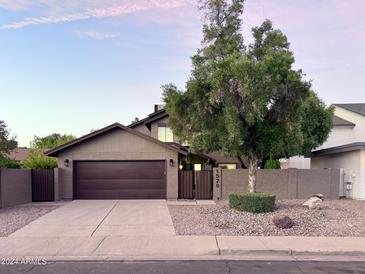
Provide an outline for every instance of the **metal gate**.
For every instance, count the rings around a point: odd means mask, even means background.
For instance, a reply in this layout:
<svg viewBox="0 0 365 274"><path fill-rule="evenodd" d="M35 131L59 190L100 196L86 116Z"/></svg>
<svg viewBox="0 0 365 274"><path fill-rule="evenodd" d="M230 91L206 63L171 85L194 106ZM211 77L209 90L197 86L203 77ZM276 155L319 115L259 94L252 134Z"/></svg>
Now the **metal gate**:
<svg viewBox="0 0 365 274"><path fill-rule="evenodd" d="M213 181L212 170L196 171L192 171L188 170L186 171L179 171L179 178L178 182L179 188L179 199L212 199L213 197L212 189Z"/></svg>
<svg viewBox="0 0 365 274"><path fill-rule="evenodd" d="M54 170L52 169L32 169L31 174L32 172L32 202L54 201Z"/></svg>

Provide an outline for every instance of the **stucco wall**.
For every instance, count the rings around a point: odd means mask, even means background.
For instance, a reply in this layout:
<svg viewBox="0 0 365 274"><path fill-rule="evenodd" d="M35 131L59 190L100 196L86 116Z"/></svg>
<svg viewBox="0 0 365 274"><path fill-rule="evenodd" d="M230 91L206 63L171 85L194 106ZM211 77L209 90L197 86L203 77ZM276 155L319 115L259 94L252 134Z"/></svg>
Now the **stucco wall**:
<svg viewBox="0 0 365 274"><path fill-rule="evenodd" d="M353 181L352 198L357 199L365 199L365 164L365 155L364 151L356 151L341 153L335 155L331 155L320 157L315 157L311 159L311 164L312 168L318 169L329 168L343 168L348 177Z"/></svg>
<svg viewBox="0 0 365 274"><path fill-rule="evenodd" d="M80 160L166 160L167 164L167 198L175 199L178 195L178 153L162 146L151 142L141 137L129 133L120 129L116 129L95 138L89 141L82 143L59 154L58 160L59 174L60 194L62 199L73 199L73 161ZM71 162L68 168L63 165L66 158ZM168 162L171 158L175 162L174 166L170 167Z"/></svg>
<svg viewBox="0 0 365 274"><path fill-rule="evenodd" d="M340 107L335 107L335 115L346 120L352 122L357 126L353 127L335 126L332 130L326 142L321 146L316 149L317 150L323 149L331 147L339 146L356 142L364 142L365 138L365 116L349 111Z"/></svg>
<svg viewBox="0 0 365 274"><path fill-rule="evenodd" d="M26 203L32 202L32 191L31 170L23 169L7 169L3 168L0 172L1 192L0 190L1 196L1 208L4 208Z"/></svg>
<svg viewBox="0 0 365 274"><path fill-rule="evenodd" d="M288 170L259 170L257 176L257 191L262 192L268 192L276 195L277 199L296 199L307 198L314 194L321 193L328 199L335 199L339 198L340 173L340 169L314 170L286 169ZM239 170L222 170L222 177L221 181L222 189L222 199L227 199L230 192L246 192L248 188L248 169L241 169Z"/></svg>

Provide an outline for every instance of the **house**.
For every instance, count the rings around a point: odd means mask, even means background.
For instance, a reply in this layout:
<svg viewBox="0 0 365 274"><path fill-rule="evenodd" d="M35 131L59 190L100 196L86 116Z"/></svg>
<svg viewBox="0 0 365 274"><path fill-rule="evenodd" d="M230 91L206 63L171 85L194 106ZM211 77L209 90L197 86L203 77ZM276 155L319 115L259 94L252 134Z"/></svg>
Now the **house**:
<svg viewBox="0 0 365 274"><path fill-rule="evenodd" d="M332 168L344 168L344 194L349 197L365 200L365 104L334 104L335 109L334 126L326 142L311 153L311 168L315 169Z"/></svg>
<svg viewBox="0 0 365 274"><path fill-rule="evenodd" d="M20 163L21 162L27 158L29 154L29 149L25 147L17 147L10 151L8 155L9 158L16 161Z"/></svg>
<svg viewBox="0 0 365 274"><path fill-rule="evenodd" d="M57 179L59 187L60 198L66 199L178 199L179 187L178 182L179 170L192 170L199 171L212 170L212 167L217 166L228 169L233 169L241 167L237 158L224 157L221 153L206 154L202 153L190 153L187 146L178 142L168 125L168 115L164 109L155 106L155 111L143 119L135 121L127 127L117 123L96 131L44 153L49 156L58 158L58 175Z"/></svg>

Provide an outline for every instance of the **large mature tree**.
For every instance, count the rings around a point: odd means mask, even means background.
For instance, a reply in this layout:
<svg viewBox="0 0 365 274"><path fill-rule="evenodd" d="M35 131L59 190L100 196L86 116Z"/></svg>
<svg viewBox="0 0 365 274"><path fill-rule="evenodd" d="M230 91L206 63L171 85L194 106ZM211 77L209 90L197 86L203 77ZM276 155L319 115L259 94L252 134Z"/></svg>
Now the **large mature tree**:
<svg viewBox="0 0 365 274"><path fill-rule="evenodd" d="M13 160L9 158L9 152L13 149L17 147L17 143L14 137L10 137L10 133L5 122L6 121L0 120L0 167L14 168L18 168L19 166L16 161Z"/></svg>
<svg viewBox="0 0 365 274"><path fill-rule="evenodd" d="M17 146L17 142L16 142L14 137L10 137L10 133L8 129L7 125L4 120L0 120L0 157L6 157L9 152Z"/></svg>
<svg viewBox="0 0 365 274"><path fill-rule="evenodd" d="M64 144L75 139L76 137L72 135L63 135L56 133L43 137L34 136L32 143L32 148L30 149L28 157L22 162L22 167L32 169L42 168L51 169L57 167L57 160L52 157L48 157L44 155L44 151L48 149L52 149L56 147Z"/></svg>
<svg viewBox="0 0 365 274"><path fill-rule="evenodd" d="M69 135L65 134L63 135L58 133L54 133L43 137L34 136L33 143L32 141L32 145L34 148L43 149L51 149L66 143L75 139L76 137L73 135Z"/></svg>
<svg viewBox="0 0 365 274"><path fill-rule="evenodd" d="M243 0L202 0L201 8L204 12L205 23L203 29L203 47L192 58L193 67L192 74L186 85L186 90L179 90L172 84L164 85L164 99L169 117L169 125L178 137L189 142L192 150L209 152L221 150L228 155L238 157L242 164L249 167L249 192L256 192L256 172L262 159L274 159L307 153L325 141L331 128L333 110L325 106L311 89L311 83L304 80L302 71L293 69L294 56L286 36L279 30L273 29L272 24L269 20L264 21L261 26L252 29L254 42L248 46L244 45L240 29L241 25L240 15L243 11Z"/></svg>

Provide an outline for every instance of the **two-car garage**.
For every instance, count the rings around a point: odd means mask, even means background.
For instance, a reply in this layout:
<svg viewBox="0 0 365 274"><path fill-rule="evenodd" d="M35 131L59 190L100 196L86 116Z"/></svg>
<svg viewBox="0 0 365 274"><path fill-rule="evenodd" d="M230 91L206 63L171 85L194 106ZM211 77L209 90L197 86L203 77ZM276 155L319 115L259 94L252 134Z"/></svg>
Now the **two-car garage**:
<svg viewBox="0 0 365 274"><path fill-rule="evenodd" d="M187 155L186 151L172 145L160 141L143 133L117 123L89 134L50 151L46 152L46 156L57 157L58 161L57 184L58 199L178 199L178 171L179 155Z"/></svg>
<svg viewBox="0 0 365 274"><path fill-rule="evenodd" d="M74 164L74 199L166 199L166 180L165 161L76 161Z"/></svg>

